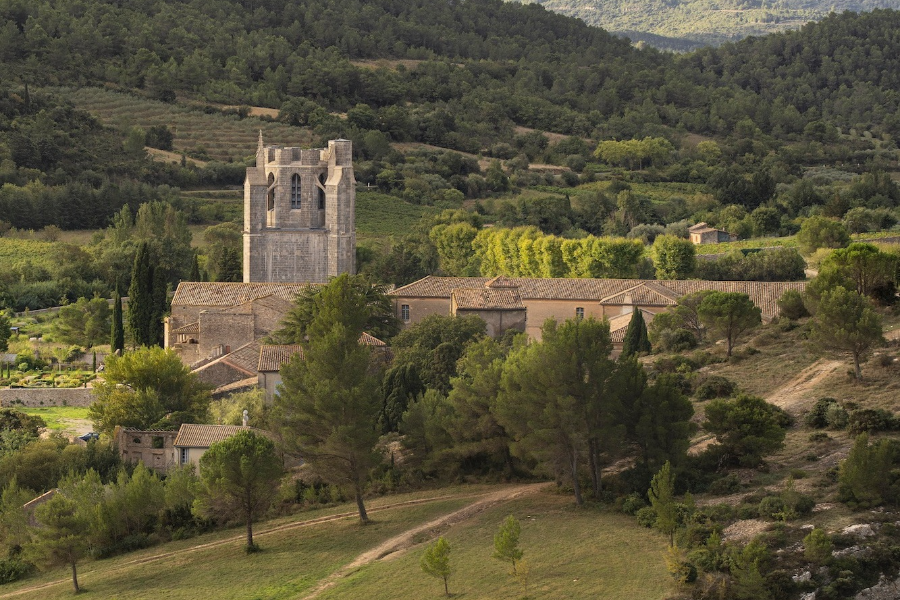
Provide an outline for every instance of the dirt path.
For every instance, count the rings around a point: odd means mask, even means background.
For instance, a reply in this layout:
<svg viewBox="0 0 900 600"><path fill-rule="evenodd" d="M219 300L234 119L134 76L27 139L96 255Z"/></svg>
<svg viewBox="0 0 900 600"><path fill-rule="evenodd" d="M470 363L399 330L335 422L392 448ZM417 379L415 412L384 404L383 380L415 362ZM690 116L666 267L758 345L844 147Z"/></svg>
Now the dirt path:
<svg viewBox="0 0 900 600"><path fill-rule="evenodd" d="M318 586L309 597L311 598L334 584L339 577L345 576L363 565L413 545L413 538L422 532L459 522L491 506L536 491L547 484L543 483L507 488L499 491L472 495L475 501L470 505L426 524L412 529L389 540L358 557L353 562ZM134 566L158 561L225 545L246 542L245 533L179 550L163 552L123 562L106 570L107 574ZM259 538L275 533L356 517L356 510L277 526L262 530L255 528L254 537ZM450 494L389 504L369 509L368 513L373 514L400 507L417 505L453 498ZM0 598L10 598L59 585L71 585L71 577L60 579L24 588L0 595ZM455 496L462 499L467 496Z"/></svg>
<svg viewBox="0 0 900 600"><path fill-rule="evenodd" d="M782 408L793 416L799 416L813 401L810 392L826 378L838 369L846 364L836 360L821 359L799 372L794 379L774 391L765 400ZM688 452L691 456L698 454L715 442L715 438L710 434L705 434L693 440Z"/></svg>
<svg viewBox="0 0 900 600"><path fill-rule="evenodd" d="M393 558L416 544L415 538L424 533L442 529L466 520L491 507L537 491L547 486L546 482L512 487L491 493L464 508L408 530L387 540L378 546L360 555L350 563L324 580L309 594L302 600L310 600L332 587L341 579L351 574L364 565L387 558Z"/></svg>
<svg viewBox="0 0 900 600"><path fill-rule="evenodd" d="M765 400L782 408L792 415L796 416L806 409L813 399L809 397L810 392L827 377L846 364L837 360L821 359L800 372L794 379L770 394Z"/></svg>

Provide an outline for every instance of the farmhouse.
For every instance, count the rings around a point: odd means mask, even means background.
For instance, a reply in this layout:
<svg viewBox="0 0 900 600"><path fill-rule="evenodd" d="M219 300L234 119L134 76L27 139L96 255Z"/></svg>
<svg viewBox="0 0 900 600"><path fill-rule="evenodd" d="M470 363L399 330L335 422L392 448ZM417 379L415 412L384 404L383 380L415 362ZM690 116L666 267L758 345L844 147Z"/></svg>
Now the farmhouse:
<svg viewBox="0 0 900 600"><path fill-rule="evenodd" d="M736 241L738 236L723 230L710 227L704 221L689 228L689 233L691 242L696 245L703 244L715 244L725 242Z"/></svg>
<svg viewBox="0 0 900 600"><path fill-rule="evenodd" d="M702 290L745 293L761 309L763 320L770 320L778 314L777 301L786 290L805 290L806 282L768 282L677 280L510 278L503 277L487 278L441 277L429 276L392 291L395 313L405 325L415 324L431 314L447 315L460 313L458 298L477 296L474 290L483 290L483 301L475 312L493 326L493 335L499 335L509 329L524 330L532 339L540 339L540 327L549 318L561 321L572 318L606 318L610 320L613 339L623 336L634 309L641 309L647 322L655 315L676 304L682 296ZM512 312L517 318L508 317Z"/></svg>

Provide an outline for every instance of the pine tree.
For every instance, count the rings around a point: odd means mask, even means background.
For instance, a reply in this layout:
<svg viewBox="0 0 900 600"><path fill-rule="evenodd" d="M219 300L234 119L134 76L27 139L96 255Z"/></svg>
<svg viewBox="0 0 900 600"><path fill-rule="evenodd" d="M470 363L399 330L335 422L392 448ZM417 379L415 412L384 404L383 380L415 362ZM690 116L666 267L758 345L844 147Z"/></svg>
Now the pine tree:
<svg viewBox="0 0 900 600"><path fill-rule="evenodd" d="M625 334L622 352L622 356L629 356L639 353L649 353L652 349L647 330L646 323L643 317L642 312L639 308L635 308L630 322Z"/></svg>
<svg viewBox="0 0 900 600"><path fill-rule="evenodd" d="M521 527L519 523L513 515L509 515L500 526L497 533L494 538L494 552L493 557L503 561L511 563L513 576L517 574L517 562L521 560L523 556L523 552L519 547L519 538L521 531Z"/></svg>
<svg viewBox="0 0 900 600"><path fill-rule="evenodd" d="M154 307L153 284L153 270L151 265L150 250L146 243L142 243L138 249L135 259L131 282L129 288L129 301L127 306L128 316L128 327L134 346L149 346L155 343L152 321L155 313Z"/></svg>
<svg viewBox="0 0 900 600"><path fill-rule="evenodd" d="M114 299L111 337L110 344L112 353L124 350L124 333L122 303L121 298L117 288Z"/></svg>
<svg viewBox="0 0 900 600"><path fill-rule="evenodd" d="M674 496L674 475L668 460L662 468L653 478L651 482L651 487L648 493L652 508L656 511L657 517L654 526L663 533L669 535L669 546L674 547L674 533L677 527L676 503Z"/></svg>
<svg viewBox="0 0 900 600"><path fill-rule="evenodd" d="M433 544L429 545L422 557L420 563L422 570L429 575L443 580L445 589L446 596L450 596L448 585L448 580L451 573L451 568L449 564L449 558L450 548L449 544L444 537L440 537Z"/></svg>

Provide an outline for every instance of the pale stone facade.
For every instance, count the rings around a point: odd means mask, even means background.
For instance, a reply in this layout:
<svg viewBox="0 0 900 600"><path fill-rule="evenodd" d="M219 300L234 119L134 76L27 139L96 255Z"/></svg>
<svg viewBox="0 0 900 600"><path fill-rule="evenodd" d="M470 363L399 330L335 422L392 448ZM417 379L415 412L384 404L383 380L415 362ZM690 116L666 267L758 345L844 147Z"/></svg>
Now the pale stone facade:
<svg viewBox="0 0 900 600"><path fill-rule="evenodd" d="M513 327L509 317L524 318L524 324L516 323L514 328L523 330L533 339L541 339L541 327L547 319L562 321L573 318L606 318L623 333L635 308L641 309L647 322L655 315L677 304L679 297L701 290L746 293L761 310L763 320L771 320L778 312L777 301L786 290L805 290L806 282L752 282L681 280L561 279L461 277L428 277L391 291L396 315L406 327L419 322L430 315L463 314L453 300L464 290L469 296L475 289L516 291L517 301L488 302L478 308L478 314L489 323L494 323L494 335Z"/></svg>
<svg viewBox="0 0 900 600"><path fill-rule="evenodd" d="M352 163L352 143L347 140L330 140L327 149L304 149L293 147L265 146L260 132L255 166L247 169L244 189L243 282L323 283L340 273L355 273L355 181Z"/></svg>

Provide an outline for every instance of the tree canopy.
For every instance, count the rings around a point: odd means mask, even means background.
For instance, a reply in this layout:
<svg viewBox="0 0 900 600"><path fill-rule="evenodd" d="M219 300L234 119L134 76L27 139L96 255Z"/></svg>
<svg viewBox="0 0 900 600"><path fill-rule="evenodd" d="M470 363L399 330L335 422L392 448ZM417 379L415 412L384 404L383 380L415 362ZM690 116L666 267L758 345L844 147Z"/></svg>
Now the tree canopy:
<svg viewBox="0 0 900 600"><path fill-rule="evenodd" d="M181 423L205 422L211 398L210 388L199 380L172 350L155 347L143 347L120 356L111 355L107 357L103 380L97 382L93 390L95 399L90 408L89 414L97 429L110 435L116 426L131 427L142 429L177 429Z"/></svg>

